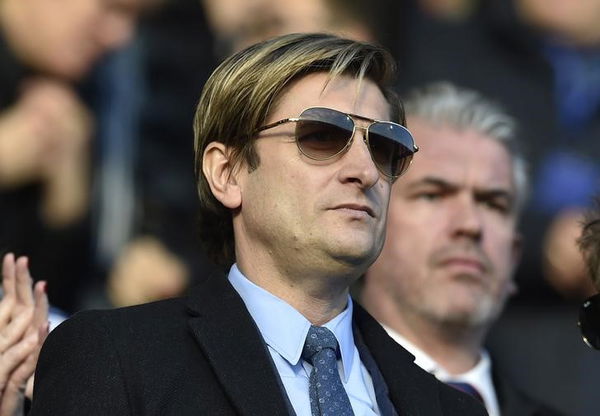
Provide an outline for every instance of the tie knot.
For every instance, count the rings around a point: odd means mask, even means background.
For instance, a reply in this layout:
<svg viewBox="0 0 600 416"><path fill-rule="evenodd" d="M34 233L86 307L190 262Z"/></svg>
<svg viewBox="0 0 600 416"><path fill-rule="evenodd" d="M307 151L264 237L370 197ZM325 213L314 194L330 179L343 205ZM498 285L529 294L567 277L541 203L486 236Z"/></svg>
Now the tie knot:
<svg viewBox="0 0 600 416"><path fill-rule="evenodd" d="M338 343L333 333L325 327L311 326L308 332L301 357L307 361L312 362L313 356L325 349L330 349L334 357L337 351Z"/></svg>

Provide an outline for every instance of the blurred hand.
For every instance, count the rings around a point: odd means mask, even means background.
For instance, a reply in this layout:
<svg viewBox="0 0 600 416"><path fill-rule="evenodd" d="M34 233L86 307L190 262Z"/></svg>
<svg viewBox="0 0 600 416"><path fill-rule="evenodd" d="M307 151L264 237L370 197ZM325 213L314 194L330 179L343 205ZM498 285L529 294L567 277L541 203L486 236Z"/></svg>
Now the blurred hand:
<svg viewBox="0 0 600 416"><path fill-rule="evenodd" d="M187 285L189 278L187 269L184 263L169 251L160 241L153 237L141 237L129 243L116 263L109 277L108 288L108 295L114 306L128 306L173 297L181 294Z"/></svg>
<svg viewBox="0 0 600 416"><path fill-rule="evenodd" d="M41 182L44 186L44 195L42 209L43 218L50 225L64 225L80 217L87 207L89 182L88 177L88 143L91 136L91 117L69 85L42 77L27 81L20 98L14 106L0 115L0 188L17 187L34 181Z"/></svg>
<svg viewBox="0 0 600 416"><path fill-rule="evenodd" d="M45 164L44 159L50 144L49 139L50 135L46 128L47 122L43 113L39 112L28 94L23 94L17 103L0 114L0 189L15 187L40 179Z"/></svg>
<svg viewBox="0 0 600 416"><path fill-rule="evenodd" d="M583 258L576 241L581 232L581 225L583 218L583 213L575 208L563 212L556 216L548 229L544 242L544 266L545 276L549 282L559 293L568 298L583 299L596 292L587 274Z"/></svg>
<svg viewBox="0 0 600 416"><path fill-rule="evenodd" d="M25 256L15 260L14 255L8 253L3 259L2 274L3 297L0 303L0 416L23 415L23 409L24 397L32 398L33 388L33 377L40 350L49 330L48 317L48 301L45 291L45 281L37 282L32 291L32 281L28 267L28 260Z"/></svg>
<svg viewBox="0 0 600 416"><path fill-rule="evenodd" d="M28 92L36 107L45 114L48 129L47 138L46 155L43 160L41 178L44 185L44 200L42 208L43 219L49 226L62 226L75 221L85 214L88 206L90 181L89 176L89 143L92 132L92 117L72 89L66 85L44 79L32 82L28 87Z"/></svg>

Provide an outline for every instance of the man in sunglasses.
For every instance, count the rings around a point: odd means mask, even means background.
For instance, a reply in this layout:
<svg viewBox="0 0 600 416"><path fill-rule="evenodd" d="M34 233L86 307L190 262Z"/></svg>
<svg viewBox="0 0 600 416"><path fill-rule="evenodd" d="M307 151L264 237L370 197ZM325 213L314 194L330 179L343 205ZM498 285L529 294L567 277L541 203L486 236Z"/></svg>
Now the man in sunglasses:
<svg viewBox="0 0 600 416"><path fill-rule="evenodd" d="M217 415L383 415L406 414L433 415L483 415L486 411L476 401L447 386L414 365L412 356L390 339L378 323L349 297L349 287L376 258L383 244L388 201L392 182L404 172L417 148L405 127L400 104L386 86L394 66L389 54L377 46L319 34L286 35L250 47L225 60L206 83L195 116L196 171L200 198L203 238L211 257L225 268L227 276L211 276L185 298L111 311L80 313L54 331L44 346L36 375L33 415L126 415L130 414Z"/></svg>
<svg viewBox="0 0 600 416"><path fill-rule="evenodd" d="M405 103L409 125L422 150L410 171L394 185L390 202L387 236L382 253L365 277L362 299L364 305L386 328L392 337L416 356L416 363L440 379L472 395L484 403L491 416L553 415L557 414L528 398L495 372L489 356L482 346L488 330L502 310L506 300L514 290L513 271L519 256L519 236L516 229L519 215L526 195L527 181L524 162L518 150L512 119L477 93L459 89L447 83L438 83L415 91Z"/></svg>

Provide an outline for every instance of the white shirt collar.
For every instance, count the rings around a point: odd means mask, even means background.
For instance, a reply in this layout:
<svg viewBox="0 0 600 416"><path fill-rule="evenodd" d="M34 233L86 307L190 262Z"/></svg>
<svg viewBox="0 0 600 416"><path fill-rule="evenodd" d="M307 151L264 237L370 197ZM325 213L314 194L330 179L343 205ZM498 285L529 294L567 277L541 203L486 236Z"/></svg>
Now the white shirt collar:
<svg viewBox="0 0 600 416"><path fill-rule="evenodd" d="M250 281L234 264L229 271L228 279L243 300L250 314L256 323L266 343L293 366L298 365L306 337L311 324L303 315L286 302ZM353 362L354 342L352 327L352 318L353 304L349 295L345 310L330 321L323 325L333 332L339 344L344 382L347 382L352 369Z"/></svg>
<svg viewBox="0 0 600 416"><path fill-rule="evenodd" d="M499 416L499 405L492 379L491 360L488 352L481 349L480 358L474 367L466 372L461 374L451 374L442 367L431 357L411 342L397 332L387 326L383 325L390 336L398 343L415 356L415 363L420 367L434 375L441 381L446 382L451 380L469 383L476 388L481 395L490 416Z"/></svg>

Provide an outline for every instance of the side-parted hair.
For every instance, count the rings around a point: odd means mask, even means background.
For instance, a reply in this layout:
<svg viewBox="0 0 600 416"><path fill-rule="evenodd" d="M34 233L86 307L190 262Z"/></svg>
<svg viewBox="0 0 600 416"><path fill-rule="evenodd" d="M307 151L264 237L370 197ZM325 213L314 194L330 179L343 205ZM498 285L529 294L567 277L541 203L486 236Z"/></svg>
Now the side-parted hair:
<svg viewBox="0 0 600 416"><path fill-rule="evenodd" d="M461 130L471 129L501 143L509 153L512 163L513 182L515 187L515 195L514 208L517 215L521 213L528 196L529 184L527 169L527 164L521 150L522 146L516 136L516 121L496 104L475 91L458 87L448 82L437 82L414 90L407 94L404 100L404 106L408 117L416 117L426 122L440 126L447 126Z"/></svg>
<svg viewBox="0 0 600 416"><path fill-rule="evenodd" d="M327 34L290 34L274 38L251 46L226 59L213 73L205 85L196 110L194 125L195 172L200 203L200 232L203 244L210 259L224 267L229 267L235 260L232 212L221 204L213 195L202 171L203 155L208 143L215 141L220 142L227 146L232 167L245 163L250 171L254 170L260 163L254 147L257 129L262 126L289 84L295 80L311 73L324 72L330 74L330 80L341 75L349 75L360 80L369 79L379 87L390 105L390 120L405 125L404 113L399 100L389 87L395 72L395 63L388 51L374 44L346 39Z"/></svg>
<svg viewBox="0 0 600 416"><path fill-rule="evenodd" d="M596 288L600 291L600 195L595 200L595 207L589 210L584 218L582 232L577 241L583 256L586 267L589 275Z"/></svg>

